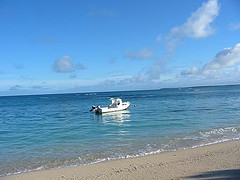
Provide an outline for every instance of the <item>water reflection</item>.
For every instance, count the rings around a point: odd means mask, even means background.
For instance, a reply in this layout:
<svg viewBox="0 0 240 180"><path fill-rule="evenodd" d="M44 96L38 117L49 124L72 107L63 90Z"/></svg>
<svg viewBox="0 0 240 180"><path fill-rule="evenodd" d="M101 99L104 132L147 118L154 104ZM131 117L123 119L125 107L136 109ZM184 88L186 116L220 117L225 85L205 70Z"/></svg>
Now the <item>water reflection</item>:
<svg viewBox="0 0 240 180"><path fill-rule="evenodd" d="M128 124L127 122L131 121L130 120L130 116L131 118L130 111L128 110L123 110L125 111L120 111L116 112L108 113L100 115L95 115L95 119L100 122L106 125L124 126L128 126Z"/></svg>

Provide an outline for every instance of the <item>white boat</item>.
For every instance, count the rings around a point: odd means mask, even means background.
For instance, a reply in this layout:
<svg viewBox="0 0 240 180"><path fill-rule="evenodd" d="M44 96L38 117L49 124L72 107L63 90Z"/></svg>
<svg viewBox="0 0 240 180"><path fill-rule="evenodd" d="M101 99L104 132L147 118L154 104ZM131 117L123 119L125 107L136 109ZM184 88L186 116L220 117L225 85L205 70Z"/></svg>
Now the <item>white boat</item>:
<svg viewBox="0 0 240 180"><path fill-rule="evenodd" d="M122 99L118 98L116 99L112 98L110 99L111 103L108 107L92 106L92 109L89 111L95 111L96 114L100 114L119 111L125 110L130 106L130 102L129 101L125 102L122 102Z"/></svg>

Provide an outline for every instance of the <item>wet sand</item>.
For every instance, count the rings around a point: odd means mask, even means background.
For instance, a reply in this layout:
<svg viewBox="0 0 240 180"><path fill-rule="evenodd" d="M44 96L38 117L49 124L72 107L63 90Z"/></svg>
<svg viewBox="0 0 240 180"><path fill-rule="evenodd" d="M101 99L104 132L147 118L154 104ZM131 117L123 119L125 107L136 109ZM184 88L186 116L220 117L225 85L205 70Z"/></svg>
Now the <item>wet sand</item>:
<svg viewBox="0 0 240 180"><path fill-rule="evenodd" d="M106 162L83 166L44 170L26 173L10 176L0 178L3 180L78 180L107 179L115 180L122 179L138 180L145 179L219 179L240 179L240 140L227 142L192 149L182 150L174 152L162 153L143 157Z"/></svg>

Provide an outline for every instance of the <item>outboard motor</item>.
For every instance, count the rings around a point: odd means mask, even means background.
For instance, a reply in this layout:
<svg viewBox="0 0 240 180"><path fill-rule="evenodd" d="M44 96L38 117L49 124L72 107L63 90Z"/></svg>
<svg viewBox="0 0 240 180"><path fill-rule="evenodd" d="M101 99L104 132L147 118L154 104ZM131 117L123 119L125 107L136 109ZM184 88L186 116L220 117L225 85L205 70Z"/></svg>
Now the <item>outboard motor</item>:
<svg viewBox="0 0 240 180"><path fill-rule="evenodd" d="M91 107L93 108L89 111L93 111L96 110L96 107L94 106Z"/></svg>

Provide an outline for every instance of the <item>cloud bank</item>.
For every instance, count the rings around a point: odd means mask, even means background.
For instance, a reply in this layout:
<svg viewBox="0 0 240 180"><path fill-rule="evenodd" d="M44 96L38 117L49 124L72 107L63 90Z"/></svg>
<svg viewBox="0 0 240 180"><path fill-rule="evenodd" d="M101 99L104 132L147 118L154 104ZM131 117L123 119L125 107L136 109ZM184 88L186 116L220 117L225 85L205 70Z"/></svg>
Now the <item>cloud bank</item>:
<svg viewBox="0 0 240 180"><path fill-rule="evenodd" d="M213 34L215 30L212 26L212 24L218 15L219 14L220 6L217 0L209 0L201 5L196 11L192 13L182 25L173 27L169 31L166 35L158 35L157 42L161 42L161 41L165 40L165 44L167 51L162 57L155 57L155 51L147 48L144 48L138 51L128 52L125 53L124 57L135 60L141 60L150 59L155 60L154 66L150 67L140 74L134 75L130 78L125 79L121 82L128 83L159 82L164 81L169 79L173 79L173 74L170 69L166 67L168 61L170 61L176 46L180 44L181 40L185 38L190 38L194 39L205 38ZM196 67L192 67L182 72L180 76L184 76L192 74L197 74L200 69Z"/></svg>
<svg viewBox="0 0 240 180"><path fill-rule="evenodd" d="M238 43L233 47L229 47L222 50L216 54L216 56L202 67L201 68L195 67L189 67L191 68L185 70L180 73L180 76L186 76L205 77L216 77L214 78L226 76L226 74L229 74L229 72L234 73L239 73L240 67L240 43Z"/></svg>
<svg viewBox="0 0 240 180"><path fill-rule="evenodd" d="M215 58L211 61L201 68L197 67L192 67L181 72L180 74L176 72L176 67L173 72L173 68L167 66L167 64L171 59L174 54L172 53L175 49L181 42L184 38L199 39L208 37L214 33L215 29L212 25L218 15L219 15L220 7L218 0L209 0L203 3L197 10L192 13L182 25L173 27L169 31L166 35L158 35L156 39L157 42L163 42L166 48L167 52L161 57L156 57L156 52L153 50L148 48L144 48L137 51L131 51L125 52L124 57L134 60L143 60L147 59L156 60L153 66L145 69L142 72L120 80L115 80L109 79L99 84L112 85L118 85L125 84L123 85L139 84L143 85L144 84L152 85L153 84L158 85L164 83L175 83L184 79L188 79L193 76L198 77L202 76L205 74L213 75L217 75L216 71L218 71L218 76L220 72L216 69L222 69L225 67L231 67L232 64L236 64L237 60L233 57L238 57L238 45L233 48L227 48L217 54Z"/></svg>

